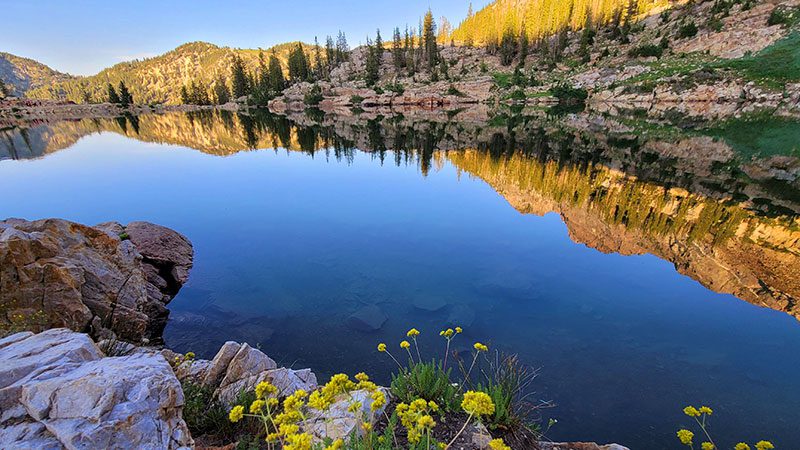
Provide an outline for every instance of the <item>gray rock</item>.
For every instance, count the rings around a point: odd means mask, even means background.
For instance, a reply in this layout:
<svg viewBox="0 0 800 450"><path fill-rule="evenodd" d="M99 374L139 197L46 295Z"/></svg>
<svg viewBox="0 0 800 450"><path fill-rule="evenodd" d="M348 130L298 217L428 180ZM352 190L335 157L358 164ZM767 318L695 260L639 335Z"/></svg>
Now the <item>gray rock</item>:
<svg viewBox="0 0 800 450"><path fill-rule="evenodd" d="M360 426L362 420L374 424L383 414L385 410L385 405L374 412L371 411L372 400L368 391L364 390L356 390L349 395L343 394L339 395L336 402L332 404L328 411L318 411L311 408L308 413L308 419L300 426L304 431L310 433L317 442L322 442L326 437L333 440L340 439L348 439L355 432L363 436L363 431ZM348 410L351 404L360 401L362 408L354 414ZM388 389L380 387L387 399L387 404L390 397Z"/></svg>
<svg viewBox="0 0 800 450"><path fill-rule="evenodd" d="M262 352L249 346L250 345L246 343L241 346L228 365L227 370L224 377L220 383L220 391L228 386L238 381L271 369L277 369L277 364Z"/></svg>
<svg viewBox="0 0 800 450"><path fill-rule="evenodd" d="M423 294L416 297L413 301L413 306L418 309L429 312L435 312L440 310L445 307L447 303L445 299L437 295Z"/></svg>
<svg viewBox="0 0 800 450"><path fill-rule="evenodd" d="M63 329L53 329L39 334L22 333L5 338L4 342L14 341L0 349L0 406L3 412L0 422L0 448L63 448L74 449L119 448L169 449L189 447L194 445L182 416L183 396L180 384L166 360L158 353L139 353L122 357L104 357L88 336Z"/></svg>
<svg viewBox="0 0 800 450"><path fill-rule="evenodd" d="M220 382L227 372L228 366L233 358L238 352L242 345L228 340L220 349L211 362L203 381L203 384L210 386L218 386Z"/></svg>
<svg viewBox="0 0 800 450"><path fill-rule="evenodd" d="M294 370L283 368L280 368L266 371L246 377L229 384L217 391L217 396L220 401L226 405L230 405L234 403L239 393L243 391L248 392L253 391L258 384L263 381L267 381L274 385L278 390L277 397L284 397L289 395L300 389L310 392L318 387L316 377L310 369Z"/></svg>

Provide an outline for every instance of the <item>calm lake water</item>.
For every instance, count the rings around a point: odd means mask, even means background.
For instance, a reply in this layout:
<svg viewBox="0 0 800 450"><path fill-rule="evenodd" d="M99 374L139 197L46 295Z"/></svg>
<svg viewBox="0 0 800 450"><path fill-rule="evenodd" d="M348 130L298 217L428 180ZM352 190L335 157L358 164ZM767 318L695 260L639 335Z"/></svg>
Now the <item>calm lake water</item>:
<svg viewBox="0 0 800 450"><path fill-rule="evenodd" d="M541 412L543 419L558 419L548 438L618 442L634 448L678 448L674 430L690 424L680 410L688 404L713 406L712 426L719 445L770 438L779 449L800 448L800 384L800 328L794 307L798 250L792 237L797 228L796 193L781 182L747 180L718 157L720 142L699 137L689 141L711 151L688 169L679 154L670 168L652 158L659 146L625 141L599 153L600 142L588 142L582 154L548 131L552 126L511 143L502 132L488 133L489 125L427 124L404 130L371 122L321 128L299 127L281 118L174 115L133 119L83 121L3 131L0 147L0 216L32 219L59 217L83 223L149 221L179 230L195 244L196 259L189 283L169 306L172 312L165 338L171 348L210 357L225 340L248 341L284 365L313 368L321 380L336 371L364 371L387 383L392 363L374 349L379 341L394 349L411 326L422 331L420 343L428 356L444 350L438 333L443 327L461 325L466 331L453 342L461 350L480 340L501 351L517 353L524 362L540 369L534 399L552 400L557 406ZM746 230L757 230L763 242L755 245ZM671 139L665 149L680 149Z"/></svg>

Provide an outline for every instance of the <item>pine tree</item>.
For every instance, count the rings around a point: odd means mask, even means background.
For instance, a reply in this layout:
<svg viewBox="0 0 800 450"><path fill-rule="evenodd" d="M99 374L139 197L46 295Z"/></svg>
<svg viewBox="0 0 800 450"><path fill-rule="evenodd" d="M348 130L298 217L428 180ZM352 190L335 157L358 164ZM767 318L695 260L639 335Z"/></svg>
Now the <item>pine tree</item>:
<svg viewBox="0 0 800 450"><path fill-rule="evenodd" d="M347 61L349 58L349 54L350 50L347 42L345 33L339 30L336 46L336 62L341 63Z"/></svg>
<svg viewBox="0 0 800 450"><path fill-rule="evenodd" d="M192 102L191 101L188 90L186 84L181 87L180 95L181 103L184 104L189 104Z"/></svg>
<svg viewBox="0 0 800 450"><path fill-rule="evenodd" d="M284 76L281 64L277 57L274 52L270 55L269 66L269 84L273 93L277 94L281 92L285 89L286 82Z"/></svg>
<svg viewBox="0 0 800 450"><path fill-rule="evenodd" d="M329 75L337 63L336 52L336 48L332 37L329 34L326 39L326 48L325 48L327 67L327 74Z"/></svg>
<svg viewBox="0 0 800 450"><path fill-rule="evenodd" d="M432 11L429 9L425 15L423 21L422 33L421 33L424 43L424 56L426 59L429 72L433 72L438 62L438 46L436 40L436 23L433 17Z"/></svg>
<svg viewBox="0 0 800 450"><path fill-rule="evenodd" d="M118 89L119 95L119 102L121 106L126 108L133 104L133 98L124 82L125 81L120 81Z"/></svg>
<svg viewBox="0 0 800 450"><path fill-rule="evenodd" d="M288 59L289 71L289 76L292 82L310 81L310 68L307 57L301 43L298 43L295 48L291 51Z"/></svg>
<svg viewBox="0 0 800 450"><path fill-rule="evenodd" d="M314 64L314 79L320 80L326 78L325 69L325 65L322 58L322 51L317 38L315 35L314 44L315 47L314 54L315 59Z"/></svg>
<svg viewBox="0 0 800 450"><path fill-rule="evenodd" d="M108 94L107 97L108 103L115 104L119 104L120 102L120 98L115 89L110 82L109 84L108 82L107 90Z"/></svg>
<svg viewBox="0 0 800 450"><path fill-rule="evenodd" d="M518 46L519 50L519 64L524 68L527 57L529 53L529 39L525 24L525 22L523 22L521 27Z"/></svg>
<svg viewBox="0 0 800 450"><path fill-rule="evenodd" d="M367 54L366 61L366 68L365 81L368 86L374 86L379 78L379 64L378 56L379 52L376 45L375 46L367 36L366 47Z"/></svg>
<svg viewBox="0 0 800 450"><path fill-rule="evenodd" d="M7 85L0 78L0 98L4 98L8 97L9 93L9 91Z"/></svg>
<svg viewBox="0 0 800 450"><path fill-rule="evenodd" d="M400 31L399 27L394 28L392 47L393 62L396 70L402 69L405 65L405 57L404 53L403 42Z"/></svg>
<svg viewBox="0 0 800 450"><path fill-rule="evenodd" d="M413 76L414 70L414 44L413 42L414 38L413 29L410 33L407 25L405 31L404 53L405 61L404 65L409 69L409 74Z"/></svg>
<svg viewBox="0 0 800 450"><path fill-rule="evenodd" d="M230 100L230 93L228 87L224 78L222 74L218 74L214 82L213 90L214 94L214 103L218 105L227 104Z"/></svg>
<svg viewBox="0 0 800 450"><path fill-rule="evenodd" d="M231 91L234 99L238 99L249 94L248 77L242 60L239 56L234 54L232 57L231 70Z"/></svg>
<svg viewBox="0 0 800 450"><path fill-rule="evenodd" d="M500 61L502 65L507 66L511 64L517 51L516 47L517 45L517 38L513 29L509 24L504 32L500 45Z"/></svg>
<svg viewBox="0 0 800 450"><path fill-rule="evenodd" d="M381 59L384 51L383 41L380 33L380 29L377 29L376 35L375 46L375 50L380 62Z"/></svg>

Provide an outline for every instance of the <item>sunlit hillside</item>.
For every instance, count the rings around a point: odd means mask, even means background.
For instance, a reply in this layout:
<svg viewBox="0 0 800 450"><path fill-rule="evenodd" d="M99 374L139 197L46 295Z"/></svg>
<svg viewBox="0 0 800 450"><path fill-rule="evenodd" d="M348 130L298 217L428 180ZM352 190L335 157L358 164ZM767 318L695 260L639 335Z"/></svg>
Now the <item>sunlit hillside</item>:
<svg viewBox="0 0 800 450"><path fill-rule="evenodd" d="M34 89L39 87L48 85L55 82L73 80L73 76L59 72L51 68L46 65L31 59L17 56L9 53L0 52L0 79L11 89L10 94L20 96L30 89Z"/></svg>
<svg viewBox="0 0 800 450"><path fill-rule="evenodd" d="M455 41L460 42L472 41L476 43L485 43L499 40L506 30L511 29L517 33L524 27L530 38L536 38L553 34L564 28L579 29L587 22L587 15L595 23L607 23L616 17L623 18L627 15L641 15L669 4L669 0L495 0L494 2L464 20L454 31L452 36Z"/></svg>
<svg viewBox="0 0 800 450"><path fill-rule="evenodd" d="M131 91L136 103L160 103L175 104L180 102L180 89L193 80L205 82L208 86L219 73L227 77L230 75L231 58L235 53L241 57L247 69L253 71L259 63L259 49L236 49L228 47L220 47L206 42L194 42L182 45L162 55L151 58L117 64L92 76L76 78L31 90L27 93L27 97L47 99L64 99L82 103L87 96L92 101L105 101L108 82L117 87L120 81L124 81ZM290 49L297 45L297 42L281 44L262 51L267 58L273 50L281 62L285 65ZM301 43L309 54L312 47Z"/></svg>

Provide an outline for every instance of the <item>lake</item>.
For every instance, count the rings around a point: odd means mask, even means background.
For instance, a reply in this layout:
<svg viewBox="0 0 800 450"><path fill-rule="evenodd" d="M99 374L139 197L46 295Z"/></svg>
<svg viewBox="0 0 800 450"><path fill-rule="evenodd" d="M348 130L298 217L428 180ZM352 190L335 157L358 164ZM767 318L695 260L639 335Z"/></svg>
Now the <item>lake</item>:
<svg viewBox="0 0 800 450"><path fill-rule="evenodd" d="M675 448L675 430L690 423L680 410L688 404L713 406L712 428L720 446L769 438L779 448L793 448L799 444L800 368L800 224L796 148L776 151L769 136L736 140L719 130L691 132L661 128L641 134L637 124L583 114L563 116L496 114L484 122L466 111L415 119L372 115L333 117L317 113L285 117L262 113L243 115L215 112L61 122L0 131L0 217L63 218L83 223L149 221L173 228L193 241L197 257L189 282L173 301L164 340L172 349L210 358L226 340L247 341L287 367L311 367L322 381L335 372L366 372L386 384L393 363L375 349L380 341L394 349L410 327L418 327L424 355L442 354L441 328L459 325L466 331L453 342L457 350L467 351L475 340L518 357L539 371L532 400L552 401L556 407L540 410L540 418L559 420L547 434L550 439L618 442L634 448ZM771 133L774 128L754 127L754 133Z"/></svg>

